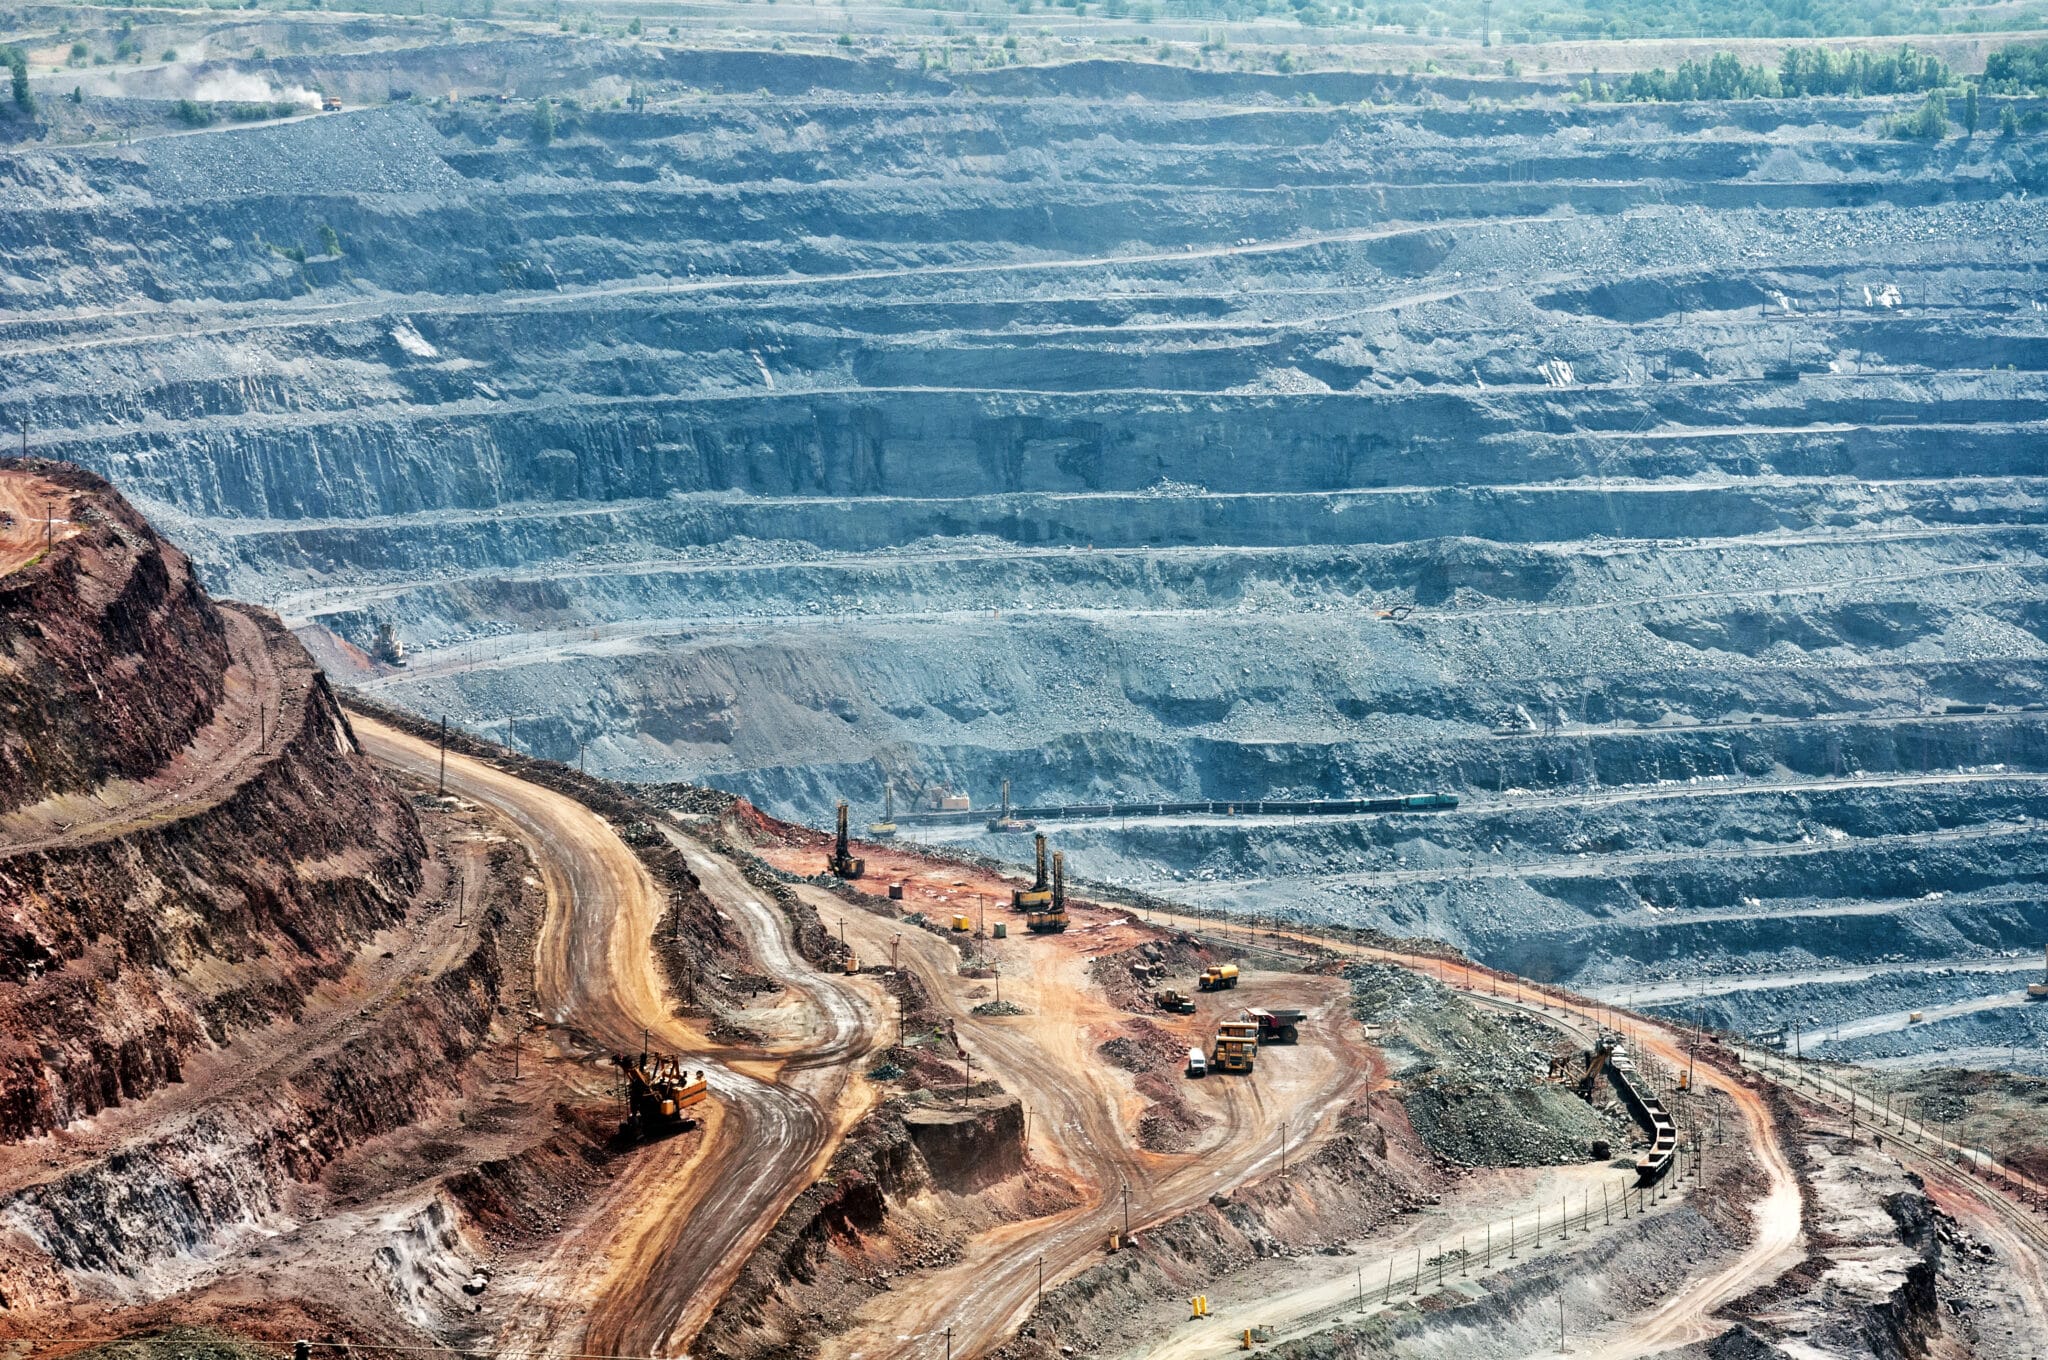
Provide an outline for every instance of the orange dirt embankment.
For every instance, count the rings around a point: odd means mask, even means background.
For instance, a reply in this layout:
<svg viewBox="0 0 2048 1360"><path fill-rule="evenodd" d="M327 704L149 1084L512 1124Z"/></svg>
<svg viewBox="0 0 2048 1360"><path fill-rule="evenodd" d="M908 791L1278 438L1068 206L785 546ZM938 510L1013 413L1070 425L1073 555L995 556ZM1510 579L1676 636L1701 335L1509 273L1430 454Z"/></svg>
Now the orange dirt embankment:
<svg viewBox="0 0 2048 1360"><path fill-rule="evenodd" d="M0 528L0 654L10 661L0 672L0 814L60 793L90 791L110 780L147 778L166 764L211 718L222 700L230 659L225 628L180 552L159 540L143 518L96 476L62 465L0 460L0 515L23 500L54 504L66 518L50 552L43 554L44 523Z"/></svg>
<svg viewBox="0 0 2048 1360"><path fill-rule="evenodd" d="M0 684L0 872L0 1035L0 1145L45 1133L178 1080L192 1055L297 1011L314 987L347 971L360 942L399 919L419 886L424 847L413 811L362 756L322 677L277 620L254 610L216 608L194 581L188 565L111 489L89 474L48 464L35 475L68 489L74 530L47 558L0 578L0 653L16 661Z"/></svg>

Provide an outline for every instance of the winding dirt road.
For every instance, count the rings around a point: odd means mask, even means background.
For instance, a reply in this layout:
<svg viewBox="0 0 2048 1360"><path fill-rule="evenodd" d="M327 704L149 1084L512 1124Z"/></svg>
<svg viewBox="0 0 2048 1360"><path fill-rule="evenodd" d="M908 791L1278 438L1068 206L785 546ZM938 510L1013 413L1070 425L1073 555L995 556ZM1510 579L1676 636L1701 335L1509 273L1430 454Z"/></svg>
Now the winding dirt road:
<svg viewBox="0 0 2048 1360"><path fill-rule="evenodd" d="M1349 1020L1344 988L1328 980L1291 979L1286 985L1313 1012L1307 1028L1330 1041L1267 1051L1252 1079L1209 1084L1202 1109L1215 1121L1195 1153L1156 1154L1136 1146L1133 1097L1093 1047L1133 1018L1110 1004L1087 973L1095 953L1124 944L1117 927L1129 912L1076 906L1076 930L1065 936L986 941L979 948L1001 962L1004 995L1029 1013L1010 1020L972 1014L979 985L959 977L960 956L949 940L866 911L820 888L798 889L865 959L889 959L918 976L973 1058L975 1072L993 1075L1026 1105L1030 1157L1073 1182L1079 1201L1059 1213L998 1228L974 1238L954 1265L904 1278L856 1312L849 1329L824 1341L821 1354L829 1358L938 1353L949 1328L951 1353L961 1360L998 1348L1023 1323L1035 1301L1041 1277L1048 1288L1099 1261L1107 1238L1124 1225L1124 1186L1129 1186L1130 1225L1138 1234L1279 1163L1283 1136L1296 1157L1315 1145L1370 1076L1362 1045L1339 1042ZM937 871L948 882L959 872L966 897L994 894L996 882L962 865ZM866 847L874 871L882 848ZM1249 989L1232 1003L1261 1000Z"/></svg>
<svg viewBox="0 0 2048 1360"><path fill-rule="evenodd" d="M473 758L449 753L446 780L451 791L499 811L526 840L542 876L546 907L535 958L535 996L549 1019L618 1052L638 1051L643 1039L708 1070L718 1109L700 1151L657 1149L634 1165L630 1215L610 1226L610 1276L590 1312L577 1348L602 1355L665 1355L687 1346L780 1213L810 1180L836 1125L811 1081L765 1081L733 1067L734 1058L761 1056L721 1048L672 1015L649 943L666 896L606 821L579 803ZM434 744L358 715L352 721L368 752L392 766L432 780L440 758ZM828 989L780 946L778 922L740 899L727 905L760 948L763 967L790 969L790 984L821 996ZM808 1050L804 1065L817 1071L850 1061L873 1028L862 1002L838 1010L844 1023Z"/></svg>

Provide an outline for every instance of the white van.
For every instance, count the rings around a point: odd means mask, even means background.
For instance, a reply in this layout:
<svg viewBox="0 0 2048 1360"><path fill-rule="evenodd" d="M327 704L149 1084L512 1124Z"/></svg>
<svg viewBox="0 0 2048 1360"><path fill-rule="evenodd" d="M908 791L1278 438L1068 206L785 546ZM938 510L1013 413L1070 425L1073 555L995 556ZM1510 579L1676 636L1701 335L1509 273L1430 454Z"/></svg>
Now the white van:
<svg viewBox="0 0 2048 1360"><path fill-rule="evenodd" d="M1187 1075L1192 1078L1202 1077L1206 1074L1207 1066L1207 1061L1203 1050L1198 1047L1191 1047L1188 1052L1187 1065Z"/></svg>

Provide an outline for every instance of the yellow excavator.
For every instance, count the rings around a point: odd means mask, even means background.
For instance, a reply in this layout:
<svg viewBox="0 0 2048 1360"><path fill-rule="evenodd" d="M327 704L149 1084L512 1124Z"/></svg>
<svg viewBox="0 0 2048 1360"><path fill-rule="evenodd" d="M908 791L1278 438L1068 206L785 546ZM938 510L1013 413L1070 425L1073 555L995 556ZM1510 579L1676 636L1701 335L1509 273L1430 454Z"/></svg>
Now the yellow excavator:
<svg viewBox="0 0 2048 1360"><path fill-rule="evenodd" d="M1618 1036L1602 1034L1593 1048L1554 1057L1551 1062L1551 1080L1571 1086L1581 1098L1589 1102L1593 1100L1600 1077L1619 1045Z"/></svg>
<svg viewBox="0 0 2048 1360"><path fill-rule="evenodd" d="M708 1082L704 1071L686 1072L678 1057L644 1052L636 1056L618 1055L614 1060L626 1078L628 1114L625 1131L631 1138L646 1139L664 1137L695 1127L697 1120L688 1111L708 1098Z"/></svg>
<svg viewBox="0 0 2048 1360"><path fill-rule="evenodd" d="M849 813L847 801L839 800L837 807L837 825L835 850L828 863L827 869L830 874L844 880L854 880L862 877L865 870L865 858L853 856L850 852L848 823Z"/></svg>
<svg viewBox="0 0 2048 1360"><path fill-rule="evenodd" d="M1033 884L1029 889L1013 889L1012 900L1012 910L1025 911L1042 910L1051 903L1052 894L1048 879L1047 856L1047 837L1042 833L1035 836L1036 874Z"/></svg>

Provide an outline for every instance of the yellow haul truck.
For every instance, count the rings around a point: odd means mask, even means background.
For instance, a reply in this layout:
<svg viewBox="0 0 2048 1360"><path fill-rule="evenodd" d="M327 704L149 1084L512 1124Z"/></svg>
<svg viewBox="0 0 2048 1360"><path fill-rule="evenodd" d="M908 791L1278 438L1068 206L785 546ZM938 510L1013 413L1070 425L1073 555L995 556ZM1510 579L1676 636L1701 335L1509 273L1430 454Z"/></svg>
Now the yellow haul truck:
<svg viewBox="0 0 2048 1360"><path fill-rule="evenodd" d="M1249 1073L1253 1070L1258 1044L1256 1023L1247 1021L1226 1021L1219 1025L1212 1052L1209 1070L1233 1073Z"/></svg>

